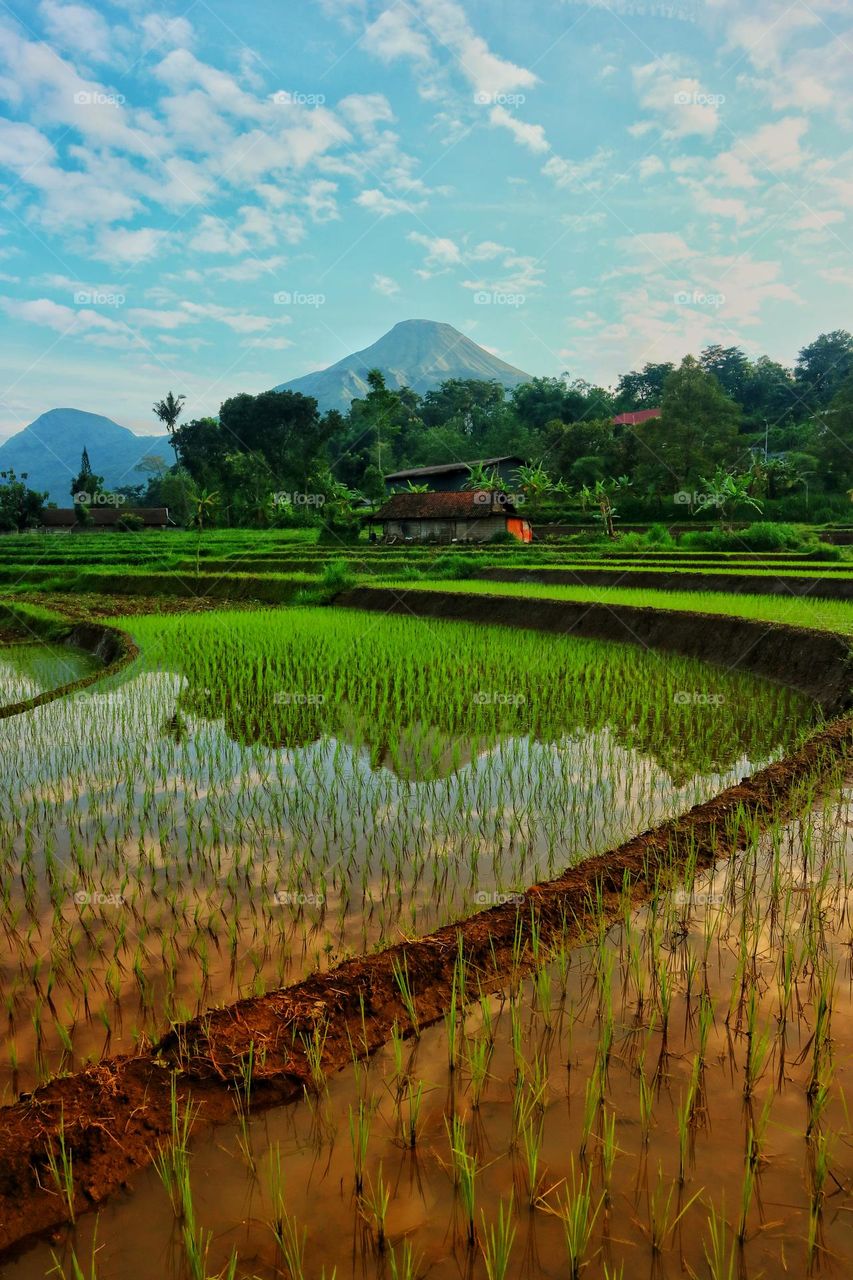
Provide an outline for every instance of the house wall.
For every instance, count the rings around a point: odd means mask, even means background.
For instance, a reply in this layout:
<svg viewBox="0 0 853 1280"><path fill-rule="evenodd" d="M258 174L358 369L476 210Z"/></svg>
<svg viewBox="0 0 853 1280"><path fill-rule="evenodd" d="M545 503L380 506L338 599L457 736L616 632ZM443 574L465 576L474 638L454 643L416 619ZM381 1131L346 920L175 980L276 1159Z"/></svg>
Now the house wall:
<svg viewBox="0 0 853 1280"><path fill-rule="evenodd" d="M393 536L403 539L410 538L416 541L443 541L448 542L454 539L461 541L488 541L497 534L506 531L506 516L496 515L472 520L427 519L402 521L392 520L383 522L385 536Z"/></svg>

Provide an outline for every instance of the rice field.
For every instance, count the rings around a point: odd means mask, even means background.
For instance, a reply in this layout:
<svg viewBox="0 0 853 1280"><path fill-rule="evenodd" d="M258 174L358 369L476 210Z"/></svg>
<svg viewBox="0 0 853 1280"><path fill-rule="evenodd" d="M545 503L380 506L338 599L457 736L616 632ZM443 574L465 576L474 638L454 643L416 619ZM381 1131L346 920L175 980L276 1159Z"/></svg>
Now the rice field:
<svg viewBox="0 0 853 1280"><path fill-rule="evenodd" d="M33 1280L46 1274L137 1280L147 1276L328 1279L467 1276L474 1280L695 1276L710 1280L777 1275L847 1275L853 1252L853 1140L848 1103L853 1045L850 894L853 871L853 789L839 776L824 799L805 793L800 818L774 824L736 857L702 872L689 865L640 905L626 892L610 913L600 909L580 941L570 932L533 948L532 970L512 965L498 993L458 954L452 999L443 1022L430 1028L397 1027L388 1048L362 1062L354 1045L352 1067L327 1082L319 1077L301 1105L255 1115L249 1073L234 1094L235 1120L209 1136L194 1133L193 1104L174 1108L172 1138L128 1194L7 1267L9 1280Z"/></svg>
<svg viewBox="0 0 853 1280"><path fill-rule="evenodd" d="M699 613L728 615L853 635L853 602L783 596L732 595L721 592L681 592L674 590L636 589L629 586L607 587L566 586L554 584L510 583L465 579L448 581L443 579L400 580L392 578L380 578L370 585L394 587L403 592L426 590L451 591L488 596L508 596L532 599L563 600L676 610Z"/></svg>
<svg viewBox="0 0 853 1280"><path fill-rule="evenodd" d="M43 692L77 680L96 671L100 664L86 652L63 645L38 642L0 646L0 706L23 701Z"/></svg>
<svg viewBox="0 0 853 1280"><path fill-rule="evenodd" d="M117 619L135 635L142 657L122 674L0 724L0 753L8 763L0 833L0 997L4 1013L0 1050L0 1095L3 1099L106 1054L134 1050L205 1008L269 990L347 957L430 930L513 894L693 804L794 747L819 718L807 699L781 686L628 646L322 609Z"/></svg>

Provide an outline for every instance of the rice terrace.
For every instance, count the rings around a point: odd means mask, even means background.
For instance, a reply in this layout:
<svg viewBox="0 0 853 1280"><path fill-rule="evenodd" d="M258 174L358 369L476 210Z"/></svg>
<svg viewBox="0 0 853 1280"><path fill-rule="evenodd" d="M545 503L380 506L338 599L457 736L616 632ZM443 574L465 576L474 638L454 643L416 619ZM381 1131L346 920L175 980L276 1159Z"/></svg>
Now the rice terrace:
<svg viewBox="0 0 853 1280"><path fill-rule="evenodd" d="M10 0L0 20L3 239L0 312L8 322L0 416L0 1275L5 1280L794 1280L853 1274L853 342L849 322L849 6L758 0L746 18L733 0L655 6L467 0L304 0L301 5Z"/></svg>

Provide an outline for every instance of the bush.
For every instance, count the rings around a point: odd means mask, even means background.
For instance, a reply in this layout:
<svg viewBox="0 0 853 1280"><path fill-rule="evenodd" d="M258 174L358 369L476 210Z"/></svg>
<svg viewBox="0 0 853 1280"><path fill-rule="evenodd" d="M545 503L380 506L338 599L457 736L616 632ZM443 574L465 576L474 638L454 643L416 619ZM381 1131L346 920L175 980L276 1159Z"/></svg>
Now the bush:
<svg viewBox="0 0 853 1280"><path fill-rule="evenodd" d="M795 551L801 549L806 541L801 531L791 525L764 521L753 523L744 529L733 532L721 529L688 532L682 536L681 543L685 548L724 552L741 550L763 552Z"/></svg>

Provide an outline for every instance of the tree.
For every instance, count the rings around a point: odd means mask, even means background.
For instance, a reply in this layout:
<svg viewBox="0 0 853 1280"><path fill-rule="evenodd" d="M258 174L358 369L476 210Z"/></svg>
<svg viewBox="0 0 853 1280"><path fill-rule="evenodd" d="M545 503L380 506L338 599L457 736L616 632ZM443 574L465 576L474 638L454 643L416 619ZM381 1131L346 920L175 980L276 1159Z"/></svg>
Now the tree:
<svg viewBox="0 0 853 1280"><path fill-rule="evenodd" d="M641 371L630 371L619 378L616 389L616 401L619 412L629 412L660 406L666 380L676 367L671 362L659 363L648 362Z"/></svg>
<svg viewBox="0 0 853 1280"><path fill-rule="evenodd" d="M200 572L200 556L203 530L213 519L215 511L219 503L219 493L202 489L194 498L191 511L191 524L198 532L198 538L196 548L196 574Z"/></svg>
<svg viewBox="0 0 853 1280"><path fill-rule="evenodd" d="M244 453L258 453L265 459L279 489L302 490L307 489L307 478L325 448L328 430L326 420L319 418L316 399L291 391L267 391L256 396L242 394L226 400L220 407L218 449L224 449L225 454ZM221 468L224 458L220 455L217 465Z"/></svg>
<svg viewBox="0 0 853 1280"><path fill-rule="evenodd" d="M740 347L724 347L716 343L705 348L700 355L700 363L703 369L715 377L726 395L741 405L745 389L751 375L751 366L748 358Z"/></svg>
<svg viewBox="0 0 853 1280"><path fill-rule="evenodd" d="M853 482L853 373L851 373L840 387L827 410L818 416L818 428L814 444L814 451L818 458L819 468L827 487L832 491L845 493Z"/></svg>
<svg viewBox="0 0 853 1280"><path fill-rule="evenodd" d="M175 435L178 420L183 410L183 404L186 399L185 395L174 396L170 389L164 399L157 402L153 405L153 412L165 427L176 456L176 462L178 457Z"/></svg>
<svg viewBox="0 0 853 1280"><path fill-rule="evenodd" d="M12 468L0 472L0 480L4 481L0 487L0 530L22 532L28 528L38 525L48 494L31 490L27 484L28 473L24 472L18 477Z"/></svg>
<svg viewBox="0 0 853 1280"><path fill-rule="evenodd" d="M744 505L752 508L760 515L763 511L762 503L752 496L751 489L754 479L751 473L734 473L726 471L723 467L718 467L711 478L700 477L700 487L707 496L710 502L702 503L698 509L710 504L717 506L719 513L721 527L738 506Z"/></svg>
<svg viewBox="0 0 853 1280"><path fill-rule="evenodd" d="M795 379L797 390L806 406L812 411L827 407L853 372L853 335L844 330L837 330L820 336L800 351L795 368Z"/></svg>
<svg viewBox="0 0 853 1280"><path fill-rule="evenodd" d="M580 495L581 505L585 509L590 505L598 506L605 533L609 538L615 538L615 531L614 520L616 516L616 508L613 502L613 497L618 493L627 489L632 485L629 476L621 476L617 478L612 477L596 481L593 487L585 485L581 488Z"/></svg>
<svg viewBox="0 0 853 1280"><path fill-rule="evenodd" d="M675 489L690 488L717 465L732 461L736 450L739 409L722 391L716 379L702 368L695 358L689 356L666 379L661 405L661 418L641 424L635 430L642 447L639 471L650 478L660 490L670 485Z"/></svg>
<svg viewBox="0 0 853 1280"><path fill-rule="evenodd" d="M76 508L86 507L91 506L96 500L97 496L104 492L104 477L95 474L91 466L87 449L84 445L81 457L80 472L72 481L70 488L70 493Z"/></svg>

